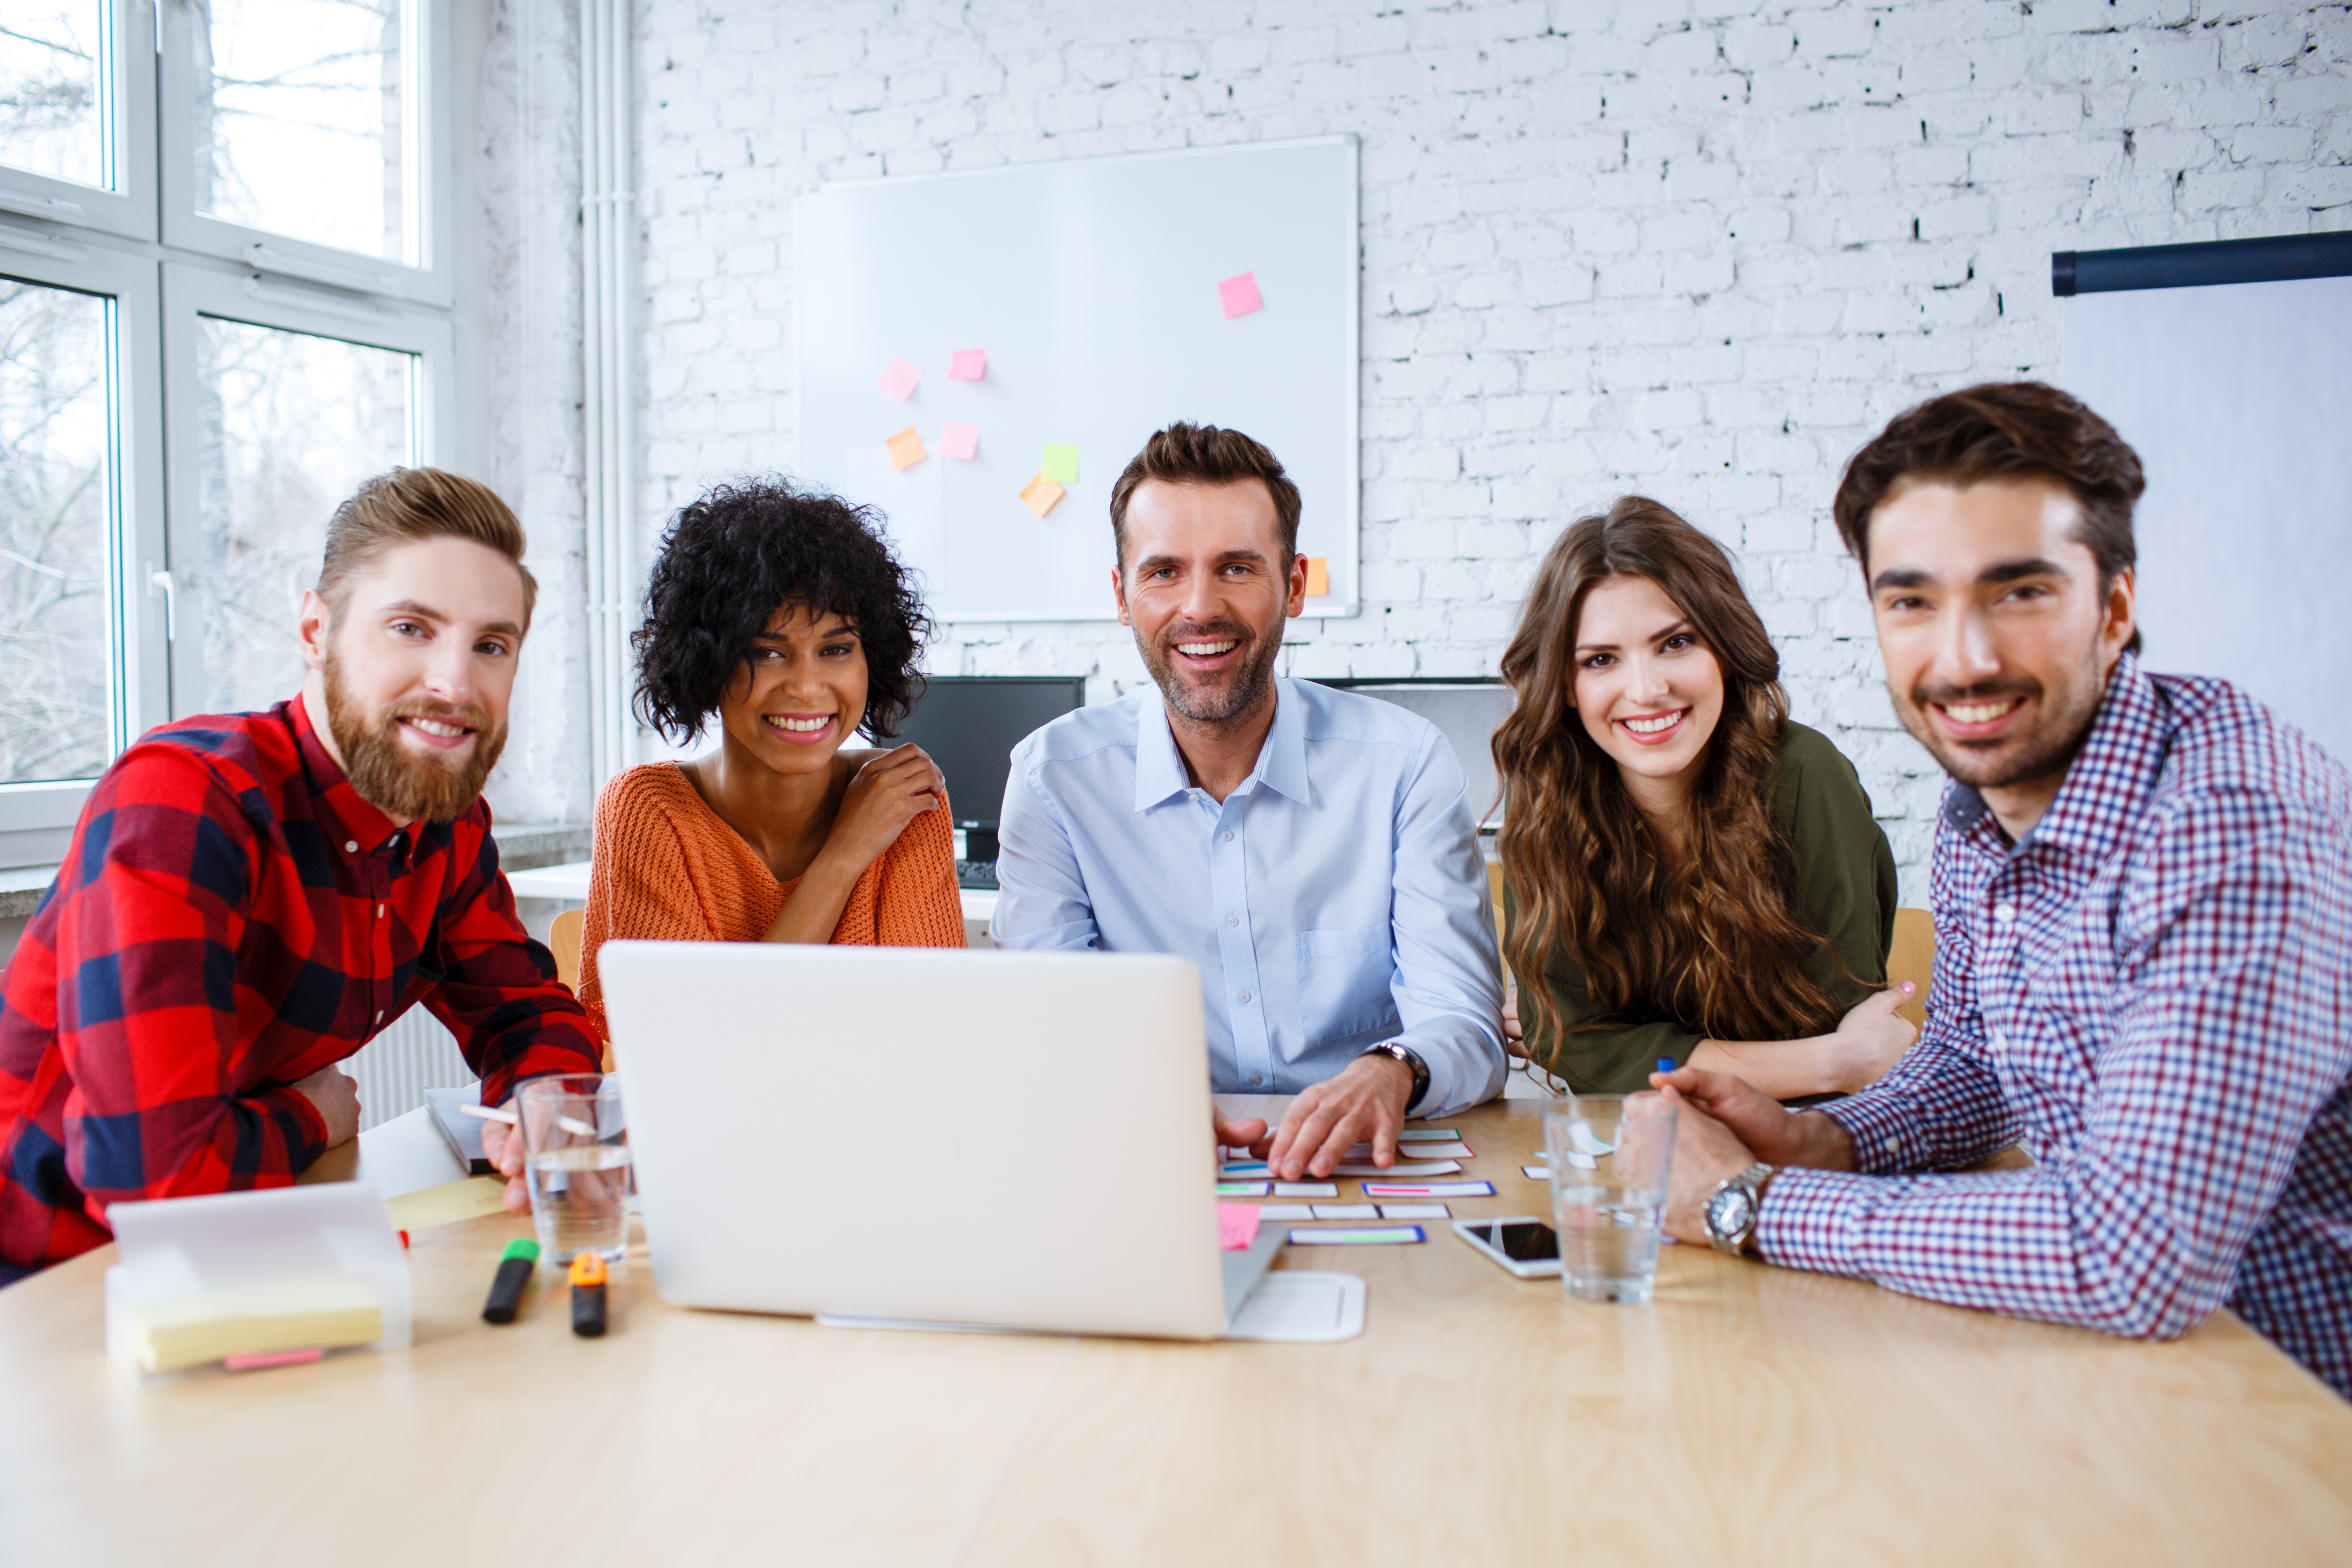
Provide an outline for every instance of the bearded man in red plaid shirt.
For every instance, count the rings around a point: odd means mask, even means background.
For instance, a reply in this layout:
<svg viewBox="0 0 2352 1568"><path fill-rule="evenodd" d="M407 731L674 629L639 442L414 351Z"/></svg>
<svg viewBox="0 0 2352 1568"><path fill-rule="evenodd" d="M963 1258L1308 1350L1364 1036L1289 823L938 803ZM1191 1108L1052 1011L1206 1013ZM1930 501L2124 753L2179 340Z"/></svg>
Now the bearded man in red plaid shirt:
<svg viewBox="0 0 2352 1568"><path fill-rule="evenodd" d="M2055 388L2019 384L1974 387L1904 413L1848 465L1833 510L1864 574L1895 712L1949 773L1930 871L1937 950L1922 1038L1884 1079L1851 1100L1794 1114L1735 1079L1688 1068L1654 1079L1684 1099L1666 1225L1675 1235L1778 1264L1846 1275L1932 1300L2133 1336L2175 1338L2225 1304L2340 1393L2352 1397L2352 785L2342 764L2263 706L2219 679L2147 673L2138 663L2131 516L2143 482L2138 458L2105 421ZM2032 1157L2030 1169L1964 1172L2014 1144Z"/></svg>
<svg viewBox="0 0 2352 1568"><path fill-rule="evenodd" d="M494 1106L530 1076L598 1069L602 1051L584 1014L519 921L479 793L504 744L512 685L535 595L519 521L498 497L476 482L434 469L396 469L364 485L331 518L318 588L306 594L296 626L308 671L301 693L262 712L191 718L149 731L93 787L58 877L24 932L0 988L0 1283L104 1244L110 1203L283 1184L358 1129L355 1085L333 1066L420 1002L453 1031ZM495 1153L513 1176L514 1150Z"/></svg>

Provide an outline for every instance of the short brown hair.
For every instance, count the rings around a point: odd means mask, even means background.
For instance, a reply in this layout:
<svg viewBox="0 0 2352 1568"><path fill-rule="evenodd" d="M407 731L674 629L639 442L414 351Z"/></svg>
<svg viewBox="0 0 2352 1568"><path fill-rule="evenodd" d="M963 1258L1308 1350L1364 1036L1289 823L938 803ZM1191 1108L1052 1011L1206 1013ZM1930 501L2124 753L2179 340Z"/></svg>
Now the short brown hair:
<svg viewBox="0 0 2352 1568"><path fill-rule="evenodd" d="M1270 449L1241 432L1180 422L1154 433L1123 471L1111 491L1110 510L1118 564L1123 571L1125 548L1124 519L1132 493L1144 482L1154 480L1178 484L1226 484L1255 479L1264 482L1276 509L1286 561L1296 554L1301 500L1299 492Z"/></svg>
<svg viewBox="0 0 2352 1568"><path fill-rule="evenodd" d="M2063 484L2077 498L2082 514L2080 542L2094 554L2104 586L2137 563L2132 512L2146 485L2140 458L2114 427L2073 395L2041 382L1984 384L1932 399L1898 416L1849 461L1836 492L1832 513L1841 536L1868 576L1868 527L1872 514L1902 480L1916 479L1963 487L1990 480L2039 476ZM2141 643L2137 628L2126 650L2137 653Z"/></svg>
<svg viewBox="0 0 2352 1568"><path fill-rule="evenodd" d="M520 576L524 600L524 625L527 629L535 605L536 580L523 563L527 537L514 513L498 495L476 480L433 468L396 468L367 480L336 509L330 521L317 590L329 603L331 613L339 614L350 581L396 546L447 536L480 544L509 559Z"/></svg>

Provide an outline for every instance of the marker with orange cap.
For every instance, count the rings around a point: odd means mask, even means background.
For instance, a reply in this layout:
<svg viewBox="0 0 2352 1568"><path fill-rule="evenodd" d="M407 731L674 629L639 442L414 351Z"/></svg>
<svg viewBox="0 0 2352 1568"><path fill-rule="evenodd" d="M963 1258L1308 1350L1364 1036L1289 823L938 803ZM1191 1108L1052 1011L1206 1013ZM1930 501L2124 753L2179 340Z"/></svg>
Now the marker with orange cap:
<svg viewBox="0 0 2352 1568"><path fill-rule="evenodd" d="M583 1337L600 1337L605 1333L607 1323L607 1270L602 1256L593 1251L583 1250L575 1254L569 1267L573 1332Z"/></svg>

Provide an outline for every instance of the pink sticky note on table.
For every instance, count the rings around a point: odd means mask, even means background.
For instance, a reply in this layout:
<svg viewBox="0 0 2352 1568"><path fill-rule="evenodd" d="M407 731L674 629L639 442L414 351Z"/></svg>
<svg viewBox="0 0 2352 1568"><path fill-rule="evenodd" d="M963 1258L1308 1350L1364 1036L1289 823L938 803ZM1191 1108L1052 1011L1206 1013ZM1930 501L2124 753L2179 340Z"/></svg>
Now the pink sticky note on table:
<svg viewBox="0 0 2352 1568"><path fill-rule="evenodd" d="M971 459L976 457L978 439L977 424L950 422L944 425L940 449L943 457L954 459Z"/></svg>
<svg viewBox="0 0 2352 1568"><path fill-rule="evenodd" d="M922 374L919 367L901 358L893 357L876 384L892 397L904 401L911 397Z"/></svg>
<svg viewBox="0 0 2352 1568"><path fill-rule="evenodd" d="M1229 320L1260 310L1263 302L1253 271L1220 281L1218 287L1224 316Z"/></svg>
<svg viewBox="0 0 2352 1568"><path fill-rule="evenodd" d="M1259 1205L1254 1204L1220 1202L1217 1205L1217 1212L1221 1249L1228 1250L1245 1249L1252 1244L1259 1228L1261 1217Z"/></svg>
<svg viewBox="0 0 2352 1568"><path fill-rule="evenodd" d="M946 374L948 379L976 381L984 379L986 372L986 351L982 349L962 349L952 352L950 366Z"/></svg>

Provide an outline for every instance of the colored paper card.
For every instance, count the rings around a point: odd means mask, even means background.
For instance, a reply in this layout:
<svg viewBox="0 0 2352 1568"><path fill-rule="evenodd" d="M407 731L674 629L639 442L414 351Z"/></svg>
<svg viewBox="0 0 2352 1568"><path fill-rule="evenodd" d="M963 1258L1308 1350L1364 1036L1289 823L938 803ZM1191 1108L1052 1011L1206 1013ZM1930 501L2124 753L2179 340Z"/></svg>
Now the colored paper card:
<svg viewBox="0 0 2352 1568"><path fill-rule="evenodd" d="M1217 1206L1220 1244L1223 1250L1246 1249L1255 1239L1260 1226L1261 1216L1258 1205L1240 1203L1220 1203Z"/></svg>
<svg viewBox="0 0 2352 1568"><path fill-rule="evenodd" d="M1318 1220L1368 1220L1381 1217L1377 1205L1370 1203L1358 1204L1319 1204L1312 1205L1313 1217Z"/></svg>
<svg viewBox="0 0 2352 1568"><path fill-rule="evenodd" d="M1441 1218L1451 1218L1450 1207L1445 1203L1384 1203L1378 1205L1381 1218L1391 1220Z"/></svg>
<svg viewBox="0 0 2352 1568"><path fill-rule="evenodd" d="M1367 1181L1362 1184L1363 1195L1372 1198L1444 1198L1495 1195L1495 1187L1491 1182L1480 1180L1465 1180L1449 1182L1418 1183L1391 1183Z"/></svg>
<svg viewBox="0 0 2352 1568"><path fill-rule="evenodd" d="M1245 1182L1219 1182L1216 1186L1216 1197L1221 1198L1262 1197L1267 1196L1269 1184L1264 1181Z"/></svg>
<svg viewBox="0 0 2352 1568"><path fill-rule="evenodd" d="M1333 1174L1345 1177L1374 1178L1438 1176L1457 1173L1462 1168L1458 1162L1451 1160L1400 1162L1384 1169L1369 1161L1344 1161L1335 1167Z"/></svg>
<svg viewBox="0 0 2352 1568"><path fill-rule="evenodd" d="M1339 1194L1336 1182L1300 1182L1293 1183L1277 1181L1273 1184L1274 1196L1289 1198L1335 1197Z"/></svg>
<svg viewBox="0 0 2352 1568"><path fill-rule="evenodd" d="M1534 1181L1548 1181L1549 1173L1549 1166L1544 1164L1530 1164L1523 1166L1523 1174L1527 1179Z"/></svg>
<svg viewBox="0 0 2352 1568"><path fill-rule="evenodd" d="M1327 1229L1290 1229L1286 1239L1292 1246L1360 1246L1412 1244L1425 1241L1425 1233L1419 1225L1408 1225L1384 1227L1338 1227Z"/></svg>
<svg viewBox="0 0 2352 1568"><path fill-rule="evenodd" d="M949 380L979 381L985 378L987 357L985 349L962 349L953 351L946 375Z"/></svg>
<svg viewBox="0 0 2352 1568"><path fill-rule="evenodd" d="M1265 1204L1259 1205L1260 1217L1265 1221L1306 1221L1315 1218L1312 1205L1304 1204Z"/></svg>
<svg viewBox="0 0 2352 1568"><path fill-rule="evenodd" d="M1220 1179L1251 1179L1270 1176L1271 1166L1265 1161L1238 1160L1227 1162L1220 1166Z"/></svg>
<svg viewBox="0 0 2352 1568"><path fill-rule="evenodd" d="M941 438L941 453L946 458L967 460L976 458L979 435L977 424L950 422L944 425Z"/></svg>
<svg viewBox="0 0 2352 1568"><path fill-rule="evenodd" d="M876 384L879 388L893 397L903 401L911 398L922 374L919 368L902 358L893 357Z"/></svg>
<svg viewBox="0 0 2352 1568"><path fill-rule="evenodd" d="M1328 557L1307 557L1306 561L1306 580L1305 594L1308 596L1325 596L1330 592Z"/></svg>
<svg viewBox="0 0 2352 1568"><path fill-rule="evenodd" d="M1400 1154L1415 1160L1467 1159L1475 1157L1474 1152L1466 1143L1455 1142L1448 1144L1418 1143L1400 1148Z"/></svg>
<svg viewBox="0 0 2352 1568"><path fill-rule="evenodd" d="M1263 300L1253 272L1246 272L1219 282L1218 288L1224 318L1233 319L1262 309Z"/></svg>
<svg viewBox="0 0 2352 1568"><path fill-rule="evenodd" d="M1042 472L1031 479L1019 495L1035 518L1042 520L1052 510L1064 494L1061 485L1047 479Z"/></svg>
<svg viewBox="0 0 2352 1568"><path fill-rule="evenodd" d="M916 426L910 426L889 437L886 444L894 470L903 470L925 459L927 453Z"/></svg>
<svg viewBox="0 0 2352 1568"><path fill-rule="evenodd" d="M1058 485L1066 485L1076 482L1078 476L1078 447L1075 445L1048 444L1045 446L1041 471L1043 478Z"/></svg>
<svg viewBox="0 0 2352 1568"><path fill-rule="evenodd" d="M1401 1142L1412 1143L1428 1142L1455 1142L1462 1136L1456 1129L1407 1128L1397 1134Z"/></svg>

